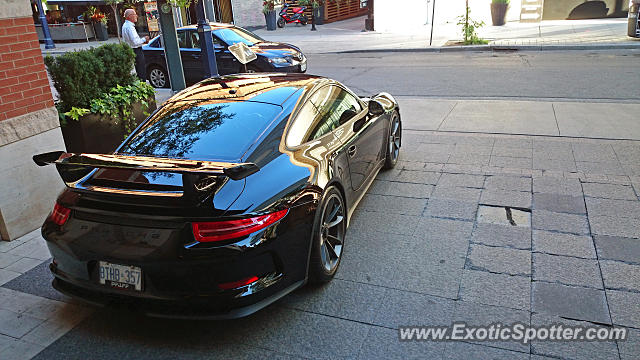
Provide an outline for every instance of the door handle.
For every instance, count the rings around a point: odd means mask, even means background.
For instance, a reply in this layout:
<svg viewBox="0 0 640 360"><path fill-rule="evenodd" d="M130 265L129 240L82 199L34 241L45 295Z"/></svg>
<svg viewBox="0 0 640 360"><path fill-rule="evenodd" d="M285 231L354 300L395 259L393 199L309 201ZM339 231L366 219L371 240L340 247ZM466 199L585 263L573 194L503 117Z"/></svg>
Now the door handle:
<svg viewBox="0 0 640 360"><path fill-rule="evenodd" d="M355 155L357 151L357 149L355 145L353 145L349 147L348 152L349 157L351 157L355 156Z"/></svg>

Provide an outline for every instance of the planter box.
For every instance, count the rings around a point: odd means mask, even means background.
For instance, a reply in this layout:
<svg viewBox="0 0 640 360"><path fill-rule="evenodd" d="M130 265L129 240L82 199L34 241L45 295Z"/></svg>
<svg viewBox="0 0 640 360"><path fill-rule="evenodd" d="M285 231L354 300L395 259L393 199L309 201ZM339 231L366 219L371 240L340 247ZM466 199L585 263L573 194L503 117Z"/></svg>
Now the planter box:
<svg viewBox="0 0 640 360"><path fill-rule="evenodd" d="M492 22L493 26L501 26L505 24L506 20L506 16L509 5L510 4L500 3L493 3L491 4L491 8Z"/></svg>
<svg viewBox="0 0 640 360"><path fill-rule="evenodd" d="M101 22L94 22L93 24L96 37L97 41L103 41L108 40L108 36L107 29L106 25Z"/></svg>
<svg viewBox="0 0 640 360"><path fill-rule="evenodd" d="M268 31L272 31L276 30L276 21L277 23L276 16L276 11L274 10L267 13L264 13L266 23L266 27Z"/></svg>
<svg viewBox="0 0 640 360"><path fill-rule="evenodd" d="M68 152L79 153L112 153L124 140L124 130L121 123L114 124L113 121L105 116L93 114L88 114L81 117L78 121L68 120L67 125L61 128L63 135L66 148ZM142 105L138 103L133 105L133 111L137 126L147 118L142 109ZM156 109L155 99L148 99L149 107L147 111L150 113Z"/></svg>

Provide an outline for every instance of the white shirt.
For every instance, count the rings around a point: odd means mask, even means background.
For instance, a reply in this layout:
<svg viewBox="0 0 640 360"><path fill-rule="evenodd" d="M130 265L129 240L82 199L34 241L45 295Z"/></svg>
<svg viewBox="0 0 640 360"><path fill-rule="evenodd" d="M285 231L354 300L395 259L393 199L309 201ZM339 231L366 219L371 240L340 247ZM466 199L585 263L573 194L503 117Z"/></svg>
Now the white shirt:
<svg viewBox="0 0 640 360"><path fill-rule="evenodd" d="M141 46L145 43L146 39L139 37L135 27L134 23L126 19L122 27L122 34L123 38L128 45L133 48L137 48Z"/></svg>

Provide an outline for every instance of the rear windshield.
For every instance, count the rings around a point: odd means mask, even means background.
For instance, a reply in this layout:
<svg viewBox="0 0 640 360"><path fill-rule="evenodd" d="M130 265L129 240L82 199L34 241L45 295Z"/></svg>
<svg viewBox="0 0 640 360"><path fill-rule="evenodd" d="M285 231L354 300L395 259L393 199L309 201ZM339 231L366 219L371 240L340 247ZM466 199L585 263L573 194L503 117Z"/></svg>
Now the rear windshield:
<svg viewBox="0 0 640 360"><path fill-rule="evenodd" d="M194 101L180 101L173 103L167 104L161 109L141 128L126 141L117 152L121 154L140 155L201 160L213 160L230 161L240 159L249 147L272 121L281 110L280 106L270 104L245 101L235 101L210 103L202 102L194 105Z"/></svg>

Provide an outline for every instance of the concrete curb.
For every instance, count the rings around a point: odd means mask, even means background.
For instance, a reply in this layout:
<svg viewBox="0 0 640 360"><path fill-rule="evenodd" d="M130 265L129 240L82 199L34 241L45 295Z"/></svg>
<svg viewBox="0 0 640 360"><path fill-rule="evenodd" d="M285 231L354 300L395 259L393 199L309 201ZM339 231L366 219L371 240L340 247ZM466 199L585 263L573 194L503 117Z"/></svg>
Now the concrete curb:
<svg viewBox="0 0 640 360"><path fill-rule="evenodd" d="M607 44L576 44L554 45L478 45L456 46L447 46L424 48L389 49L373 49L351 50L329 52L335 54L389 52L454 52L477 51L542 51L565 50L606 50L611 49L615 50L622 49L640 49L640 41L635 44L628 43L622 44L609 43Z"/></svg>

